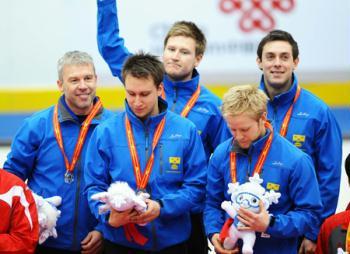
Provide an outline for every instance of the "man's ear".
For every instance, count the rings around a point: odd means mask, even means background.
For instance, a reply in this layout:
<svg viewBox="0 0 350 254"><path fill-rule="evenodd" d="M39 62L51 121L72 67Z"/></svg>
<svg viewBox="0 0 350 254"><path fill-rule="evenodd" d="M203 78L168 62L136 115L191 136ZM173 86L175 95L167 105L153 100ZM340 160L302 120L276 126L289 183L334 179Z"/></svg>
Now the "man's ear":
<svg viewBox="0 0 350 254"><path fill-rule="evenodd" d="M261 59L258 57L256 58L256 62L257 64L259 69L262 70L263 70L262 65Z"/></svg>
<svg viewBox="0 0 350 254"><path fill-rule="evenodd" d="M63 82L61 80L57 80L56 83L58 87L59 91L63 93L64 92L63 87Z"/></svg>
<svg viewBox="0 0 350 254"><path fill-rule="evenodd" d="M195 67L199 67L198 66L200 63L203 57L203 54L198 54L200 55L195 56L196 61L195 62Z"/></svg>
<svg viewBox="0 0 350 254"><path fill-rule="evenodd" d="M263 112L259 120L259 126L261 123L261 127L265 126L265 124L267 120L267 112Z"/></svg>
<svg viewBox="0 0 350 254"><path fill-rule="evenodd" d="M299 63L299 59L297 56L297 58L293 60L294 66L293 67L293 71L296 70Z"/></svg>
<svg viewBox="0 0 350 254"><path fill-rule="evenodd" d="M162 96L164 90L164 86L162 81L157 88L157 94L158 96Z"/></svg>

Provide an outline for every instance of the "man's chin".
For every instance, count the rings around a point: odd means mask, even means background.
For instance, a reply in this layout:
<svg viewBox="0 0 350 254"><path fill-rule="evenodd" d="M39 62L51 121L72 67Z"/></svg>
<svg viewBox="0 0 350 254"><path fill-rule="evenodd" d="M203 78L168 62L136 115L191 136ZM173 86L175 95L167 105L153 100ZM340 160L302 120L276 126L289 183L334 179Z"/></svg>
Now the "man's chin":
<svg viewBox="0 0 350 254"><path fill-rule="evenodd" d="M238 143L239 147L241 147L243 149L248 149L250 146L251 145L246 143L242 144Z"/></svg>
<svg viewBox="0 0 350 254"><path fill-rule="evenodd" d="M147 114L143 112L134 112L134 113L136 116L137 117L142 120L146 119L148 115L149 114Z"/></svg>
<svg viewBox="0 0 350 254"><path fill-rule="evenodd" d="M281 78L272 78L274 79L270 79L268 82L270 85L271 86L275 88L279 88L285 86L286 84L287 82L288 84L288 80Z"/></svg>
<svg viewBox="0 0 350 254"><path fill-rule="evenodd" d="M166 73L169 77L171 80L176 81L182 81L189 75L185 75L174 72L166 72Z"/></svg>

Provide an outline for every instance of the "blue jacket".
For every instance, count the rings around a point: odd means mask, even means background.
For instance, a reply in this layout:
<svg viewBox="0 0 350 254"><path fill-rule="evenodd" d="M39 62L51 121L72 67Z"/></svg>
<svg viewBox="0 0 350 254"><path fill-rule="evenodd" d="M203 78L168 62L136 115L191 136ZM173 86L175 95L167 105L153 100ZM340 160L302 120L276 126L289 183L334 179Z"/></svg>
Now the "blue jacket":
<svg viewBox="0 0 350 254"><path fill-rule="evenodd" d="M196 103L188 115L187 118L193 122L197 128L201 136L208 161L211 154L220 143L231 137L231 135L221 114L220 110L221 100L215 95L203 86L201 86L201 93ZM115 0L105 0L103 1L98 1L98 47L101 54L104 59L108 64L111 71L114 76L118 76L122 81L121 72L124 62L131 54L124 45L124 41L119 34L119 27L117 15L117 8ZM183 82L173 82L165 75L163 80L167 103L168 101L170 111L180 114L188 101L199 85L200 74L194 68L193 76L191 80Z"/></svg>
<svg viewBox="0 0 350 254"><path fill-rule="evenodd" d="M256 233L257 237L254 248L254 253L258 254L275 253L296 253L298 237L305 235L310 239L316 240L317 236L317 232L308 225L319 224L319 218L322 207L316 178L312 162L310 157L295 147L289 142L276 133L274 133L274 137L260 176L263 180L262 186L266 189L268 184L277 188L281 195L278 204L272 204L267 211L275 216L276 220L273 226L268 228L266 232L271 238L262 238L260 233ZM208 176L206 204L204 212L204 221L207 235L220 232L223 225L228 216L225 211L221 209L221 203L225 200L231 201L231 197L227 193L228 187L228 183L232 182L230 171L230 152L233 148L237 155L237 181L241 184L245 183L252 174L256 163L263 148L268 134L253 143L247 153L233 145L232 147L232 138L219 145L211 158L208 169Z"/></svg>
<svg viewBox="0 0 350 254"><path fill-rule="evenodd" d="M286 137L291 142L296 146L308 154L312 158L318 181L322 201L324 208L322 214L322 221L326 218L335 213L338 199L340 185L342 154L342 135L338 124L332 113L326 104L317 97L305 89L301 89L300 97L294 106ZM291 88L286 92L274 97L274 100L268 102L268 117L277 132L280 130L282 122L287 111L292 103L296 93L298 82L296 77L293 73L293 83ZM266 91L263 77L262 77L260 86L262 90Z"/></svg>
<svg viewBox="0 0 350 254"><path fill-rule="evenodd" d="M165 117L165 127L154 153L154 164L146 190L151 196L151 200L161 200L163 206L160 211L160 216L145 226L137 226L140 232L149 239L145 245L141 246L127 240L125 236L123 227L116 228L109 226L106 216L98 214L98 208L102 203L95 201L90 201L90 207L97 219L103 223L102 228L105 238L117 244L134 248L156 251L185 241L189 238L191 227L189 214L191 207L198 204L205 196L206 173L206 159L200 138L193 123L165 109L160 114L150 117L144 122L138 119L126 104L126 112L114 117L97 127L90 140L85 173L86 189L89 198L95 193L106 191L112 182L119 181L127 181L132 188L136 190L136 184L125 128L125 116L127 115L131 123L141 167L144 171L147 160L151 154L151 145L155 129L163 117ZM160 103L166 107L166 102L159 98Z"/></svg>
<svg viewBox="0 0 350 254"><path fill-rule="evenodd" d="M62 197L62 203L58 209L62 211L57 223L57 228L58 238L49 237L44 243L44 246L68 250L80 250L81 246L80 242L86 237L86 235L96 227L97 221L89 211L87 199L86 195L83 193L85 185L83 174L83 163L86 152L87 143L95 127L104 120L112 115L113 113L104 109L92 120L80 158L74 170L74 181L70 184L64 183L65 166L64 159L55 137L53 129L53 114L54 108L50 107L26 119L23 125L17 133L12 143L11 150L4 165L4 169L15 174L24 180L28 180L28 185L32 191L44 197L49 197L57 195ZM67 157L71 160L80 129L81 124L78 122L77 118L70 110L65 103L63 97L59 101L59 121L62 133L64 146Z"/></svg>

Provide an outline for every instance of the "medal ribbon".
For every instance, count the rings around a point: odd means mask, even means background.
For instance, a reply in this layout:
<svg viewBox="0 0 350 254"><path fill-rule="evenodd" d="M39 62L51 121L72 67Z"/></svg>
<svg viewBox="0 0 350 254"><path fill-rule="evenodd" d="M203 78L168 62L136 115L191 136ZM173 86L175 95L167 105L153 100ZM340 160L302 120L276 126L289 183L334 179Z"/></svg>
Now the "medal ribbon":
<svg viewBox="0 0 350 254"><path fill-rule="evenodd" d="M134 224L128 223L130 224L124 225L124 232L126 237L129 242L133 241L138 244L143 246L144 245L147 243L148 239L139 232L135 224Z"/></svg>
<svg viewBox="0 0 350 254"><path fill-rule="evenodd" d="M273 137L273 130L271 125L269 122L265 122L265 127L269 129L270 133L268 138L265 143L263 150L260 155L253 171L252 176L256 173L260 174L263 165L270 149ZM230 152L230 164L231 178L233 183L237 182L237 175L236 170L237 172L236 163L236 153L234 152Z"/></svg>
<svg viewBox="0 0 350 254"><path fill-rule="evenodd" d="M136 183L138 189L146 189L151 172L153 167L154 161L154 151L156 147L164 129L165 121L165 116L158 125L155 131L152 143L152 152L150 157L147 162L144 174L142 174L136 148L133 134L130 122L127 116L125 116L125 123L126 131L128 142L129 149L132 161ZM125 235L128 241L135 241L138 245L143 245L149 240L139 232L135 224L130 223L123 226Z"/></svg>
<svg viewBox="0 0 350 254"><path fill-rule="evenodd" d="M200 93L200 85L198 85L196 90L191 97L183 109L180 115L186 118L188 114L193 107L197 100L198 100ZM165 100L166 100L166 96L163 87L161 97Z"/></svg>
<svg viewBox="0 0 350 254"><path fill-rule="evenodd" d="M288 110L283 120L282 125L280 131L280 135L284 137L286 136L288 128L292 113L293 108L300 95L301 89L301 88L299 85L297 88L296 94L295 96L292 104Z"/></svg>
<svg viewBox="0 0 350 254"><path fill-rule="evenodd" d="M125 116L125 123L129 149L132 160L134 170L134 174L136 179L137 188L140 189L145 189L147 185L152 169L154 161L154 153L155 147L156 147L164 129L165 121L165 116L158 125L155 131L152 143L152 153L150 157L147 162L145 170L143 176L142 174L138 157L136 147L132 130L130 122L127 116Z"/></svg>
<svg viewBox="0 0 350 254"><path fill-rule="evenodd" d="M70 163L66 155L63 144L62 132L61 131L59 122L58 117L58 104L55 105L53 118L54 132L58 145L64 158L65 164L65 165L67 172L72 173L79 158L83 145L85 141L86 137L88 131L92 120L99 111L101 109L102 105L101 101L98 99L87 117L83 123L81 128L80 131L77 142L75 146L72 162Z"/></svg>

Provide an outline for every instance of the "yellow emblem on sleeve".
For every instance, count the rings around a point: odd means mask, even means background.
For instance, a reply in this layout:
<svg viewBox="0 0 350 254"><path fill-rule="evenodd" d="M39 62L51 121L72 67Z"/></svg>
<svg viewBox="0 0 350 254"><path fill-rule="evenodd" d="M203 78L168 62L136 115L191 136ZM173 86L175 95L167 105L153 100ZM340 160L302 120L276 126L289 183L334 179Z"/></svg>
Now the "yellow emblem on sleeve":
<svg viewBox="0 0 350 254"><path fill-rule="evenodd" d="M273 183L269 182L268 181L266 189L267 188L269 190L279 191L280 187L280 185L278 184Z"/></svg>

